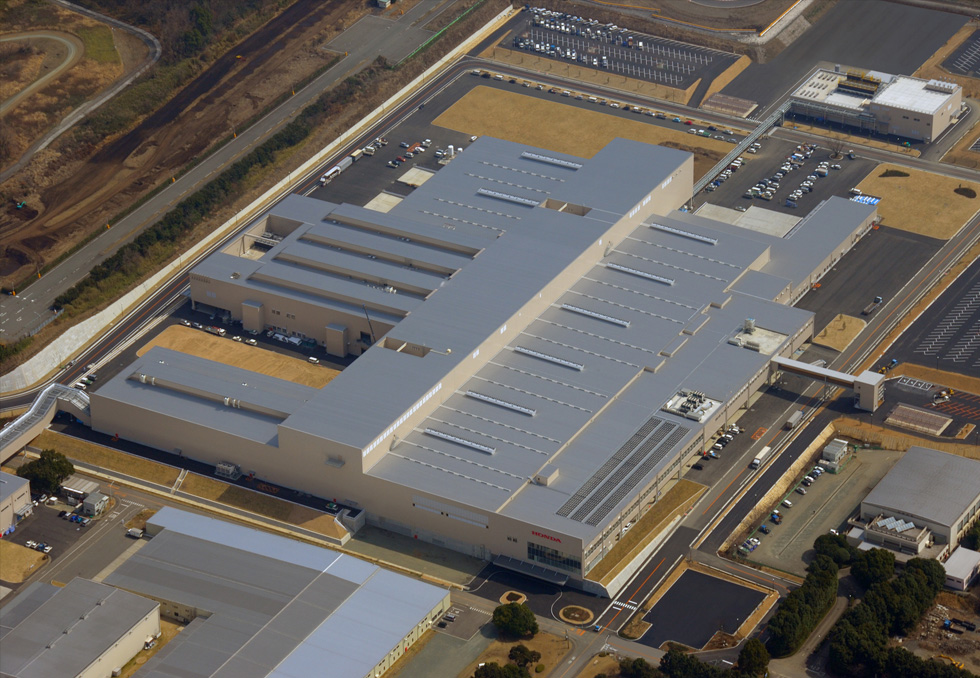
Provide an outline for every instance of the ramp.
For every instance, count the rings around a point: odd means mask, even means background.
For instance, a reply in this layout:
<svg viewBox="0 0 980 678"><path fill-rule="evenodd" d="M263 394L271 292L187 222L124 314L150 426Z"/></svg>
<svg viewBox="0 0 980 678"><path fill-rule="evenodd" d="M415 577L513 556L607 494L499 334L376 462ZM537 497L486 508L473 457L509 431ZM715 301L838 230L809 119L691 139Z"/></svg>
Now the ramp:
<svg viewBox="0 0 980 678"><path fill-rule="evenodd" d="M34 401L29 410L0 432L0 462L5 462L22 449L48 426L57 412L62 411L68 412L87 425L91 426L90 402L88 393L60 384L52 384L45 388Z"/></svg>

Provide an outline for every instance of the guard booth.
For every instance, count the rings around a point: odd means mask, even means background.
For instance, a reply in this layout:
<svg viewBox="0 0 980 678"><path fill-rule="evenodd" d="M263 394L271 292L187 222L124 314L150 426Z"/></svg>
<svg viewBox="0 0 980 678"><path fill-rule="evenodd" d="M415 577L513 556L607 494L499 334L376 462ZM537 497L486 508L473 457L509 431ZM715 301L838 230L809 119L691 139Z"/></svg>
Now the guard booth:
<svg viewBox="0 0 980 678"><path fill-rule="evenodd" d="M82 514L89 516L96 516L101 515L108 505L109 497L99 492L93 492L86 497L82 503Z"/></svg>

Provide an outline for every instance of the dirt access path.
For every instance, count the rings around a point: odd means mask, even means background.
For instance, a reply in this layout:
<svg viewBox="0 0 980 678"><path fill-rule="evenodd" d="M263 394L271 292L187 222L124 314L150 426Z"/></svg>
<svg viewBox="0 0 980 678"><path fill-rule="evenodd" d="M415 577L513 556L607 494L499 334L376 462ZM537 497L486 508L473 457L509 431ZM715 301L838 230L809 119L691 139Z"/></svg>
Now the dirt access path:
<svg viewBox="0 0 980 678"><path fill-rule="evenodd" d="M368 10L364 4L351 0L329 3L299 0L223 56L133 130L107 143L86 161L73 162L61 142L36 157L29 167L0 187L2 191L26 195L32 211L18 211L8 205L0 215L0 238L6 247L0 256L0 283L11 284L24 277L38 261L41 266L54 259L161 182L167 181L183 166L252 117L301 80L329 62L334 56L318 48Z"/></svg>

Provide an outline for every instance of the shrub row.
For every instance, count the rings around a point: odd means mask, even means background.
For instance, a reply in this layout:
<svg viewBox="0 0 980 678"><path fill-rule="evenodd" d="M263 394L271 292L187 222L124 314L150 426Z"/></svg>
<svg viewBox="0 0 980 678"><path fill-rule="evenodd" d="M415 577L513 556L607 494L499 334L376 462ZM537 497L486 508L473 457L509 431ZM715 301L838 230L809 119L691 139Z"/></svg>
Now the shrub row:
<svg viewBox="0 0 980 678"><path fill-rule="evenodd" d="M832 559L824 555L818 555L807 569L808 573L802 585L791 593L783 600L769 625L770 638L768 642L769 653L776 657L788 656L799 648L833 604L837 594L838 584L838 567Z"/></svg>

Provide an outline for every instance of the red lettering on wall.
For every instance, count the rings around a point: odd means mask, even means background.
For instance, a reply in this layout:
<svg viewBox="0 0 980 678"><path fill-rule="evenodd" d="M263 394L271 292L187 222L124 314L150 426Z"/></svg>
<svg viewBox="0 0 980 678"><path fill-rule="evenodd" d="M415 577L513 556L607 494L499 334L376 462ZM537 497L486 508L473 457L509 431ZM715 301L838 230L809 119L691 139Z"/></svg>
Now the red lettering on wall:
<svg viewBox="0 0 980 678"><path fill-rule="evenodd" d="M536 531L532 531L532 535L546 539L554 542L561 543L561 539L550 535L540 533Z"/></svg>

